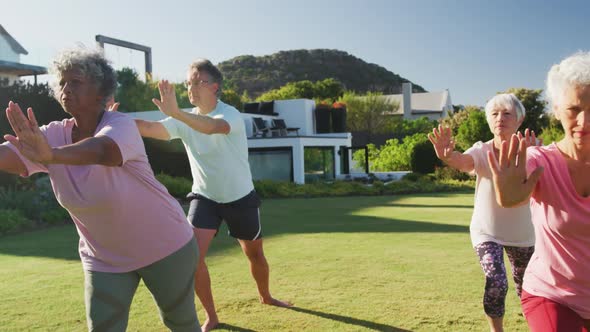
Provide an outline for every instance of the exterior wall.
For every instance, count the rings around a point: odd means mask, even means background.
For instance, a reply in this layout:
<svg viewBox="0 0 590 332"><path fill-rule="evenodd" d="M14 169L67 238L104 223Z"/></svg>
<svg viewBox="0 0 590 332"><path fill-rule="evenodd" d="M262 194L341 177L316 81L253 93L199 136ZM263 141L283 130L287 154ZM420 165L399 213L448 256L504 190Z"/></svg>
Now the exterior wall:
<svg viewBox="0 0 590 332"><path fill-rule="evenodd" d="M348 133L315 134L314 108L315 104L312 100L300 99L295 100L285 100L275 101L274 111L279 114L276 116L271 116L256 114L241 113L245 123L247 137L252 137L253 130L252 117L260 117L267 121L277 118L284 119L288 127L300 127L299 132L300 136L290 136L248 139L248 145L249 149L263 148L290 148L292 152L293 181L302 185L305 181L304 156L304 147L332 147L334 154L334 177L342 175L340 171L341 165L339 154L340 146L345 146L350 147L352 142L352 135ZM165 115L159 111L143 112L129 113L132 117L150 121L157 121L165 118ZM182 109L190 113L191 109Z"/></svg>
<svg viewBox="0 0 590 332"><path fill-rule="evenodd" d="M4 37L4 36L0 35L0 60L8 61L13 62L19 62L20 64L20 54L16 53Z"/></svg>
<svg viewBox="0 0 590 332"><path fill-rule="evenodd" d="M333 134L329 136L307 137L290 137L266 139L254 139L248 140L248 148L281 148L288 147L292 149L293 169L293 178L295 183L301 184L305 183L304 153L304 147L332 147L334 151L334 159L335 177L341 176L340 167L341 169L340 159L338 156L340 146L345 146L350 147L352 138L351 133L345 133L338 136Z"/></svg>
<svg viewBox="0 0 590 332"><path fill-rule="evenodd" d="M13 75L5 73L1 73L0 71L0 81L3 81L4 79L8 79L8 85L11 85L15 83L15 81L19 80L19 78L17 75Z"/></svg>
<svg viewBox="0 0 590 332"><path fill-rule="evenodd" d="M313 100L303 99L296 99L292 100L278 100L274 102L274 111L279 114L278 117L284 119L288 127L300 127L299 134L303 136L315 135L315 124L314 117L315 103Z"/></svg>

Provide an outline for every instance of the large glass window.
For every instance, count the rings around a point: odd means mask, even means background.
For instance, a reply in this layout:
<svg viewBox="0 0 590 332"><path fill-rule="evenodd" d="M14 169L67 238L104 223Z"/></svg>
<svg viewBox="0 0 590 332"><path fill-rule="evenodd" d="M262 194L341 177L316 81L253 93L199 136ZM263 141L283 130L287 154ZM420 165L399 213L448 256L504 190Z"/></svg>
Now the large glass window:
<svg viewBox="0 0 590 332"><path fill-rule="evenodd" d="M257 148L249 150L249 162L253 179L254 180L261 180L265 179L269 180L286 181L293 181L292 158L292 148Z"/></svg>
<svg viewBox="0 0 590 332"><path fill-rule="evenodd" d="M333 147L304 147L304 158L305 180L306 183L323 180L333 180L335 176L334 155L334 151Z"/></svg>

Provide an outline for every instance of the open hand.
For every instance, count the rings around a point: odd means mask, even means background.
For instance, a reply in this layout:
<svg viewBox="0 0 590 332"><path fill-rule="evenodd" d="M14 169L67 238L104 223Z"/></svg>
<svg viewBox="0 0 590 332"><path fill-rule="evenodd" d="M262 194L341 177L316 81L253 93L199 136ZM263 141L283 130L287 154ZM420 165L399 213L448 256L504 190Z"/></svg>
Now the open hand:
<svg viewBox="0 0 590 332"><path fill-rule="evenodd" d="M452 133L450 128L439 125L438 128L434 128L432 133L428 133L428 138L433 145L435 151L438 158L443 161L447 161L451 156L453 152L455 147L455 143L452 137Z"/></svg>
<svg viewBox="0 0 590 332"><path fill-rule="evenodd" d="M48 143L46 138L39 128L38 124L33 112L32 108L27 108L28 120L23 113L19 105L10 101L6 110L6 114L10 124L16 136L9 135L5 135L4 138L11 143L27 158L32 161L47 164L53 159L53 152L51 147Z"/></svg>
<svg viewBox="0 0 590 332"><path fill-rule="evenodd" d="M165 114L172 117L180 111L178 107L174 86L166 80L162 80L158 83L158 87L160 94L160 100L153 98L152 100L155 105Z"/></svg>
<svg viewBox="0 0 590 332"><path fill-rule="evenodd" d="M487 155L488 163L492 173L497 203L503 207L510 207L515 206L523 202L529 198L543 171L542 167L537 168L527 178L526 163L526 150L529 144L532 140L525 131L525 137L520 140L518 135L513 134L509 142L503 140L499 153L499 160L490 150Z"/></svg>
<svg viewBox="0 0 590 332"><path fill-rule="evenodd" d="M113 112L117 111L120 104L119 102L112 102L114 103L107 104L107 111L111 111Z"/></svg>
<svg viewBox="0 0 590 332"><path fill-rule="evenodd" d="M537 138L534 131L527 128L524 132L524 137L521 132L517 132L517 135L520 141L524 139L526 147L535 146L542 146L543 142L541 138Z"/></svg>

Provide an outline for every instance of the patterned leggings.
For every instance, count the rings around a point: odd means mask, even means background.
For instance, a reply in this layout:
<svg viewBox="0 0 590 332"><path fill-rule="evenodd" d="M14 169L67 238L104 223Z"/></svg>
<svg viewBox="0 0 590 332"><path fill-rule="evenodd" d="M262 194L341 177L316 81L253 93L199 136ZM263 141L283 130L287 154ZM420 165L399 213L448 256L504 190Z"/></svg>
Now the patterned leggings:
<svg viewBox="0 0 590 332"><path fill-rule="evenodd" d="M505 300L508 288L508 283L503 256L503 251L505 250L511 264L512 274L515 284L517 296L521 296L523 278L525 270L534 251L534 247L516 247L504 246L494 242L483 242L474 247L479 257L481 266L486 278L485 290L483 299L484 311L490 317L495 318L502 317L505 312Z"/></svg>

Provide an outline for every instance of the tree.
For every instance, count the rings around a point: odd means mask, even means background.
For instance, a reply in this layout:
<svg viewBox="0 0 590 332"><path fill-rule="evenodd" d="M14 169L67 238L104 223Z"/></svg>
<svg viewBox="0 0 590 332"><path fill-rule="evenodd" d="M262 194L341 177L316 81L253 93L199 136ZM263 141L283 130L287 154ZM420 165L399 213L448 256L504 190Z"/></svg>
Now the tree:
<svg viewBox="0 0 590 332"><path fill-rule="evenodd" d="M314 82L307 80L288 83L280 88L271 90L263 94L256 99L258 101L281 100L306 98L304 99L314 99L318 101L327 101L328 103L332 103L342 96L344 89L341 83L331 77L323 80Z"/></svg>
<svg viewBox="0 0 590 332"><path fill-rule="evenodd" d="M243 106L243 101L240 95L232 89L224 89L223 88L222 93L220 98L223 102L233 106L238 110L242 110Z"/></svg>
<svg viewBox="0 0 590 332"><path fill-rule="evenodd" d="M506 93L513 93L521 102L525 108L526 112L526 115L522 125L521 124L520 131L528 128L535 131L539 135L542 131L549 123L548 117L545 111L547 103L541 97L543 90L539 89L536 90L523 88L511 88L506 91Z"/></svg>
<svg viewBox="0 0 590 332"><path fill-rule="evenodd" d="M479 141L487 141L493 138L493 134L490 130L486 118L485 112L478 109L469 108L462 112L467 112L467 117L459 126L455 137L456 147L463 151L471 147L475 143Z"/></svg>
<svg viewBox="0 0 590 332"><path fill-rule="evenodd" d="M334 102L343 95L344 91L343 85L338 81L332 78L328 78L321 81L314 82L314 98L326 101L330 101L330 104Z"/></svg>
<svg viewBox="0 0 590 332"><path fill-rule="evenodd" d="M449 127L452 131L454 136L456 136L459 128L462 123L468 119L469 115L473 112L481 112L482 108L472 105L468 105L466 106L462 106L458 107L454 106L455 110L454 112L449 114L449 116L445 118L440 120L440 123L445 127Z"/></svg>
<svg viewBox="0 0 590 332"><path fill-rule="evenodd" d="M544 145L551 144L549 143L560 141L565 136L564 131L559 120L552 116L550 116L548 121L549 123L547 127L543 128L542 133L538 137L542 139Z"/></svg>
<svg viewBox="0 0 590 332"><path fill-rule="evenodd" d="M368 144L370 171L393 171L410 170L412 156L415 146L425 142L429 143L426 133L418 133L404 137L401 141L397 139L393 139L387 140L386 144L379 149L373 144ZM359 167L364 167L364 150L358 150L353 155L353 159Z"/></svg>
<svg viewBox="0 0 590 332"><path fill-rule="evenodd" d="M66 113L56 99L54 98L53 91L47 83L35 85L21 81L17 81L10 86L6 80L5 82L0 82L0 104L6 106L9 101L19 103L23 111L30 106L33 110L37 120L40 125L48 124L52 121L58 121L72 116ZM12 129L8 122L6 116L0 116L0 130L2 134L13 133Z"/></svg>
<svg viewBox="0 0 590 332"><path fill-rule="evenodd" d="M116 72L118 85L115 96L115 100L120 103L119 110L125 112L150 111L158 109L153 103L151 99L160 97L156 80L152 81L144 82L140 80L138 74L134 69L128 68L124 68ZM189 102L187 89L181 84L175 84L175 90L177 97L179 108L189 108L193 106Z"/></svg>
<svg viewBox="0 0 590 332"><path fill-rule="evenodd" d="M395 102L389 102L379 93L369 93L365 96L359 96L353 92L346 92L338 101L346 105L347 113L347 126L349 131L363 131L367 133L368 140L371 141L372 135L383 132L392 126L392 122L395 121L392 114L399 108L399 103Z"/></svg>
<svg viewBox="0 0 590 332"><path fill-rule="evenodd" d="M385 129L385 132L393 134L395 138L400 138L417 133L427 133L431 132L434 127L438 124L437 120L430 120L428 117L424 116L418 119L412 120L404 119L401 117L396 117L389 123L389 127Z"/></svg>

